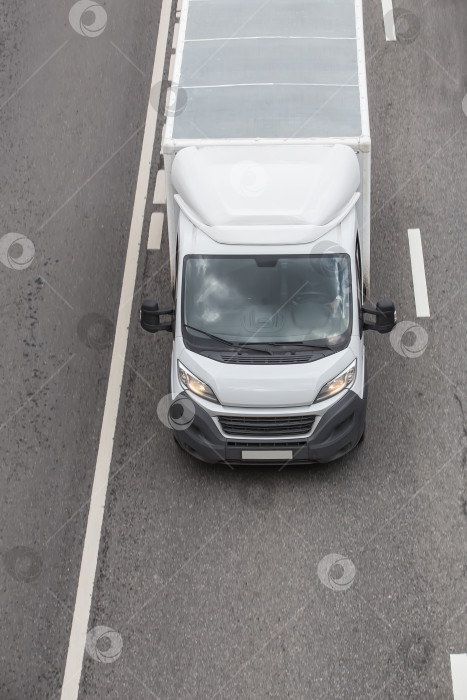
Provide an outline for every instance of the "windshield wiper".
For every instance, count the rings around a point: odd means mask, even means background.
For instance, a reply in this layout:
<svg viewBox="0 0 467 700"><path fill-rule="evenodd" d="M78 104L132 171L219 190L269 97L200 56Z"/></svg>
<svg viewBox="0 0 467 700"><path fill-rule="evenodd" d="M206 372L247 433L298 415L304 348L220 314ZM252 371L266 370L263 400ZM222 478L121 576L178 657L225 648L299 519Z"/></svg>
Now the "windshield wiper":
<svg viewBox="0 0 467 700"><path fill-rule="evenodd" d="M283 342L271 342L266 344L278 347L288 348L295 347L307 347L315 349L333 349L334 347L338 347L338 345L335 346L325 342L291 341L285 341Z"/></svg>
<svg viewBox="0 0 467 700"><path fill-rule="evenodd" d="M228 340L210 333L202 329L197 328L187 324L184 324L186 328L190 329L196 332L198 332L212 339L228 345L233 348L247 351L248 347L245 345L241 345ZM254 351L267 354L272 354L269 350L252 347L251 350Z"/></svg>

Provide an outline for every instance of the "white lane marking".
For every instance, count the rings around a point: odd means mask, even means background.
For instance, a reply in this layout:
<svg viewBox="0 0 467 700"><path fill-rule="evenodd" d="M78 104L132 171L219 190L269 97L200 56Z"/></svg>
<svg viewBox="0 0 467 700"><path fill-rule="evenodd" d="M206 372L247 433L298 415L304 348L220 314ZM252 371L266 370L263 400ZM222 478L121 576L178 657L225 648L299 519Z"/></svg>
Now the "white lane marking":
<svg viewBox="0 0 467 700"><path fill-rule="evenodd" d="M408 232L409 243L414 290L417 317L429 317L430 313L427 289L424 260L420 230L418 229L409 229Z"/></svg>
<svg viewBox="0 0 467 700"><path fill-rule="evenodd" d="M450 656L453 691L454 700L466 700L467 696L467 653L461 654L451 654Z"/></svg>
<svg viewBox="0 0 467 700"><path fill-rule="evenodd" d="M177 45L178 36L179 32L179 23L176 23L174 27L174 32L173 37L172 48L176 49Z"/></svg>
<svg viewBox="0 0 467 700"><path fill-rule="evenodd" d="M386 39L388 41L397 41L395 28L393 7L392 0L382 0L383 15L385 31Z"/></svg>
<svg viewBox="0 0 467 700"><path fill-rule="evenodd" d="M163 225L164 221L164 213L160 212L156 212L151 214L151 218L149 231L147 250L160 250Z"/></svg>
<svg viewBox="0 0 467 700"><path fill-rule="evenodd" d="M147 111L135 197L128 242L110 371L91 496L77 591L61 694L61 700L75 700L78 696L98 555L106 497L117 419L127 345L138 260L144 220L144 216L158 115L151 103L158 104L159 98L149 101ZM154 93L154 86L161 84L167 46L172 0L162 0L161 10L151 85Z"/></svg>
<svg viewBox="0 0 467 700"><path fill-rule="evenodd" d="M175 57L175 54L172 54L170 61L168 75L168 79L171 83L173 77L173 73Z"/></svg>
<svg viewBox="0 0 467 700"><path fill-rule="evenodd" d="M166 198L165 175L165 170L160 169L157 173L153 201L154 204L162 204L162 205L166 203Z"/></svg>

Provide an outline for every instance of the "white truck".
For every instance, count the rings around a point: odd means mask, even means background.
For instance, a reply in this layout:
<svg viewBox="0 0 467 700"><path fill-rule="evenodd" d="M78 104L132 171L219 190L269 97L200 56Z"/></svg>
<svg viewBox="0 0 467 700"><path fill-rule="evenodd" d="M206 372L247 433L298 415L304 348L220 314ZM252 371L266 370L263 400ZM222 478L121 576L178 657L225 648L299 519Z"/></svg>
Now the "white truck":
<svg viewBox="0 0 467 700"><path fill-rule="evenodd" d="M173 307L161 309L155 301L143 300L140 321L149 333L164 330L173 333L169 417L177 443L195 458L212 463L305 463L333 461L354 448L364 436L367 393L364 329L388 333L395 325L395 308L388 300L371 307L364 303L370 288L370 142L361 0L184 0L163 147L166 182Z"/></svg>

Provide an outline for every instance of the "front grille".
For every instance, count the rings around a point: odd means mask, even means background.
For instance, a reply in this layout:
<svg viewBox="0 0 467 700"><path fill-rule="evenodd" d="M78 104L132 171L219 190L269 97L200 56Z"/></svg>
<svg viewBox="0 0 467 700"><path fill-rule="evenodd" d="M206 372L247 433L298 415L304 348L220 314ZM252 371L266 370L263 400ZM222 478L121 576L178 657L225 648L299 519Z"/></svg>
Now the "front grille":
<svg viewBox="0 0 467 700"><path fill-rule="evenodd" d="M311 415L304 416L282 416L264 417L250 416L246 417L230 416L219 417L219 422L224 432L229 435L261 437L284 437L302 435L309 433L313 425L315 416Z"/></svg>

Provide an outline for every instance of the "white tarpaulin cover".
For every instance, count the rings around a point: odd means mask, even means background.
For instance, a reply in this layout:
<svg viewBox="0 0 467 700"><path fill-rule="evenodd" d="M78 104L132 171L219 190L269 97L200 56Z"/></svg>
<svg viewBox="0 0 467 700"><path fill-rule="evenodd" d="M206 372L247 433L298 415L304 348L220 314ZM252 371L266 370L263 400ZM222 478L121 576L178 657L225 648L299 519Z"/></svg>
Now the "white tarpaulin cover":
<svg viewBox="0 0 467 700"><path fill-rule="evenodd" d="M183 50L180 76L175 76L178 89L172 137L176 139L355 137L362 135L355 0L188 0L184 40L179 45Z"/></svg>

